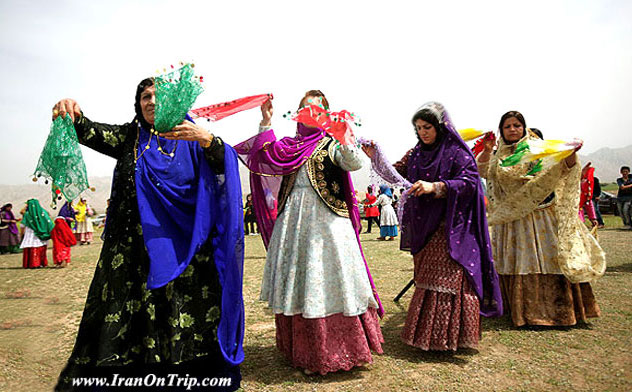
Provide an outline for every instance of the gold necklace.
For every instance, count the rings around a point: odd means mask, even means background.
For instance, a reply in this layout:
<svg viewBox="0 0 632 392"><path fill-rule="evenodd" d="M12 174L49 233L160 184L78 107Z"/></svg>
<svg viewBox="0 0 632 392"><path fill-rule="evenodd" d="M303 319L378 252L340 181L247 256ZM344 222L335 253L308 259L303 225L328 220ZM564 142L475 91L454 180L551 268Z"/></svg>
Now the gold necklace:
<svg viewBox="0 0 632 392"><path fill-rule="evenodd" d="M150 136L148 142L142 150L140 154L138 154L138 149L140 129L140 124L138 124L137 129L137 135L134 148L134 158L135 156L134 162L136 163L149 148L150 150L150 144L153 137L155 136L158 144L157 150L162 154L167 156L174 157L177 146L177 139L173 149L170 153L165 152L160 144L158 132L151 128L150 131Z"/></svg>
<svg viewBox="0 0 632 392"><path fill-rule="evenodd" d="M135 165L136 163L145 152L147 150L150 148L151 138L152 140L152 134L150 134L150 137L146 145L143 149L139 156L137 152L139 142L140 124L137 123L137 135L134 148L134 157L135 157L134 161Z"/></svg>
<svg viewBox="0 0 632 392"><path fill-rule="evenodd" d="M158 146L158 150L161 154L166 155L172 157L174 157L178 142L178 140L175 141L175 144L173 150L169 153L164 152L164 151L161 145L160 144L158 133L156 131L156 138Z"/></svg>

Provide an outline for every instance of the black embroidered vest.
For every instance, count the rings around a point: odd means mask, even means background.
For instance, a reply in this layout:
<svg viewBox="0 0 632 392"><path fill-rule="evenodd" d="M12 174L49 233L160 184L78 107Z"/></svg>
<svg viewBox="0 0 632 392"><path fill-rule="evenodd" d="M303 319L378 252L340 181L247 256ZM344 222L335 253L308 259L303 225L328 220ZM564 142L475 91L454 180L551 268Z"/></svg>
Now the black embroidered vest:
<svg viewBox="0 0 632 392"><path fill-rule="evenodd" d="M346 218L350 217L347 205L345 201L345 191L343 188L344 180L347 173L334 163L334 158L335 150L338 145L331 137L324 137L318 144L310 157L306 162L309 181L313 188L328 208L338 215ZM298 171L284 177L278 194L279 204L278 212L281 213L285 205L287 199L293 187Z"/></svg>

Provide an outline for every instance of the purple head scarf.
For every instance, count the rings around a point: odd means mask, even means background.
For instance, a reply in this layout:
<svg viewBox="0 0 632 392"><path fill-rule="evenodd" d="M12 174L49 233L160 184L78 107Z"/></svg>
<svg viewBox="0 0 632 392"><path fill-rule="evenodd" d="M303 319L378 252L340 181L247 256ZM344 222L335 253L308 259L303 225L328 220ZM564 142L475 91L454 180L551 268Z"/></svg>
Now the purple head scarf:
<svg viewBox="0 0 632 392"><path fill-rule="evenodd" d="M66 222L71 223L68 221L76 219L75 218L75 211L70 203L71 202L66 201L60 210L58 214L58 217L64 217L66 220Z"/></svg>
<svg viewBox="0 0 632 392"><path fill-rule="evenodd" d="M273 130L263 132L235 146L235 149L243 162L251 172L250 181L254 207L257 221L266 250L268 245L276 219L278 194L283 176L296 172L309 159L319 142L327 135L323 129L308 127L298 122L296 137L287 137L277 140ZM343 187L351 221L355 231L357 240L378 307L378 313L381 317L384 312L365 258L363 252L359 237L359 233L361 229L360 216L355 199L355 190L352 183L350 175L347 171ZM269 208L271 196L275 199L274 208Z"/></svg>
<svg viewBox="0 0 632 392"><path fill-rule="evenodd" d="M447 131L440 143L431 150L423 150L421 142L416 145L408 159L408 172L406 178L412 183L418 180L430 182L442 181L447 186L447 198L435 198L430 195L409 198L405 206L403 229L408 232L411 252L415 254L425 246L442 221L444 221L450 256L463 267L481 302L481 314L488 317L502 315L502 301L498 278L493 262L482 186L473 154L458 134L447 112L441 104L431 101L417 110L429 109L445 127Z"/></svg>
<svg viewBox="0 0 632 392"><path fill-rule="evenodd" d="M486 216L482 186L473 154L457 132L447 112L440 103L430 102L419 108L416 113L427 108L445 128L445 132L436 146L423 148L420 141L408 156L406 179L402 178L387 161L379 146L375 145L377 151L372 158L372 167L383 179L392 184L401 184L408 188L418 180L433 182L442 181L447 185L447 198L435 198L431 195L416 197L403 193L398 208L404 211L401 221L402 243L401 248L408 250L415 254L422 250L443 220L444 221L450 256L462 266L481 303L480 313L487 317L502 316L502 300L497 274L494 268ZM374 145L370 140L360 140L362 145Z"/></svg>

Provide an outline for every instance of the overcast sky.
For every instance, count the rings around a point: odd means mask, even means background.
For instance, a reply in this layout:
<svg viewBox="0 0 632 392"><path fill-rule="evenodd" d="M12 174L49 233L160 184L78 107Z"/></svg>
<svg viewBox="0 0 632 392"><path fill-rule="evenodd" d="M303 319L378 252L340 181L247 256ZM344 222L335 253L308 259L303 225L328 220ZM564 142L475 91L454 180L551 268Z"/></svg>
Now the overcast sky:
<svg viewBox="0 0 632 392"><path fill-rule="evenodd" d="M322 89L334 110L348 109L362 116L360 135L379 141L394 161L417 142L409 120L418 106L432 99L444 103L458 128L496 129L501 115L510 109L523 112L528 125L542 129L546 138L568 139L578 137L585 140L584 155L603 147L621 147L632 143L632 1L413 1L409 2L387 1L130 1L14 1L0 0L0 132L0 184L28 183L49 131L52 105L65 96L76 99L87 117L99 122L120 123L132 120L135 85L143 78L180 61L193 61L198 74L204 76L206 90L198 99L196 107L261 93L274 93L275 112L273 126L279 136L294 134L295 124L281 117L282 113L295 109L305 90ZM232 145L256 133L260 114L257 109L204 125ZM111 176L114 161L84 148L89 176Z"/></svg>

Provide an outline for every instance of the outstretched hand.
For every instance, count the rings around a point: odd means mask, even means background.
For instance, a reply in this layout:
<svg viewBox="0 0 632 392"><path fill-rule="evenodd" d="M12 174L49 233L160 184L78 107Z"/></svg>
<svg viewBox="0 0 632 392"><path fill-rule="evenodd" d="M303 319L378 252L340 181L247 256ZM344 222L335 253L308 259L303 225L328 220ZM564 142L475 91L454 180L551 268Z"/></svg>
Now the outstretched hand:
<svg viewBox="0 0 632 392"><path fill-rule="evenodd" d="M78 104L75 100L66 98L61 100L54 105L52 112L52 119L55 120L60 115L63 119L68 113L74 123L75 119L81 116L81 110Z"/></svg>

